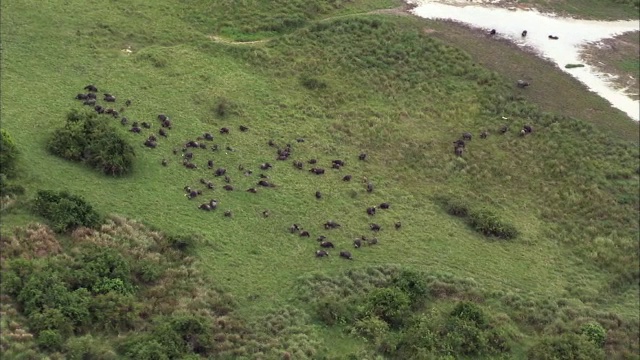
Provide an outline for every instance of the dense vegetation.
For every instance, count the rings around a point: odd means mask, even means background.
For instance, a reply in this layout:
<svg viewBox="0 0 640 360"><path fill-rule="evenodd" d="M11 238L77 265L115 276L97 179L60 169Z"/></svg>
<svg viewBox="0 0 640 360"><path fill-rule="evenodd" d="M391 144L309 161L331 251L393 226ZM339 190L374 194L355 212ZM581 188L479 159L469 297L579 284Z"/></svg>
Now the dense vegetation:
<svg viewBox="0 0 640 360"><path fill-rule="evenodd" d="M2 2L3 64L3 131L9 131L20 154L12 183L23 187L12 207L2 208L2 312L0 345L6 358L256 359L597 358L631 359L638 354L638 214L639 150L629 133L617 129L639 129L629 124L604 134L585 120L548 112L526 98L532 91L514 88L512 79L478 65L477 58L437 38L442 35L428 31L440 23L366 12L376 8L398 6L395 1L206 1L113 3L87 9L80 18L67 16L85 3L75 0L68 2ZM116 119L100 119L91 112L71 112L73 94L89 83L134 101L124 112L131 121L149 121L155 134L158 113L170 115L174 128L154 149L141 147L140 134L122 131ZM218 211L200 211L196 202L185 199L183 187L201 188L199 181L213 178L207 159L227 169L235 191L222 191L223 177L214 178L216 189L203 189L205 196L217 199ZM219 151L193 149L197 169L185 169L180 148L209 131ZM345 159L345 168L317 176L295 170L290 161L313 159L324 165L335 159ZM370 235L369 222L382 223L378 245L353 249L353 238ZM326 235L337 245L328 258L314 258L317 235ZM465 130L474 133L462 157L454 156L452 144ZM256 183L261 172L278 186L254 194L244 191ZM276 161L271 139L280 146L292 143L292 160ZM33 100L33 94L41 94L42 84L70 98ZM314 236L305 239L287 231L296 222ZM371 216L364 209L386 201L392 206ZM327 232L321 225L333 218L343 227ZM587 103L601 101L583 89L577 96ZM353 262L338 258L338 250L352 251ZM534 133L522 138L517 132L527 123ZM269 39L246 44L228 43L228 39L245 40ZM361 179L375 183L375 191L367 192ZM45 124L35 114L47 113L51 121ZM601 117L619 119L610 108ZM486 140L475 137L484 129L490 133ZM257 170L265 162L272 162L273 169ZM133 148L126 144L138 144L133 172ZM217 134L220 127L232 129L228 135ZM347 173L354 176L350 183L340 180ZM357 160L360 152L368 153L367 161ZM130 21L132 15L150 21Z"/></svg>
<svg viewBox="0 0 640 360"><path fill-rule="evenodd" d="M132 172L135 153L133 147L111 126L103 119L99 119L95 112L81 112L74 109L67 114L67 121L63 128L57 129L52 135L48 144L48 150L53 154L72 161L82 162L91 167L108 175L119 176Z"/></svg>

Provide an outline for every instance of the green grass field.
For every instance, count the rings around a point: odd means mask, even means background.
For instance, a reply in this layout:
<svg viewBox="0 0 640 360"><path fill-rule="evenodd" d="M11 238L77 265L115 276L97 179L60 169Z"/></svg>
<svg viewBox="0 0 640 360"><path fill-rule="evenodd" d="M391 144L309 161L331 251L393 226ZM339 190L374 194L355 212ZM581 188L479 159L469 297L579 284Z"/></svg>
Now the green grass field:
<svg viewBox="0 0 640 360"><path fill-rule="evenodd" d="M198 267L209 281L235 296L240 316L254 320L286 305L311 312L307 302L300 300L299 279L315 272L337 277L345 271L393 264L430 273L448 273L457 278L471 279L481 291L514 293L530 299L571 299L584 307L612 312L633 324L638 322L638 125L542 61L498 43L494 46L509 53L510 66L489 65L494 50L474 44L473 35L448 24L390 15L355 15L401 5L394 1L280 1L270 2L134 1L130 2L34 1L2 2L2 127L14 137L20 149L19 178L30 198L38 189L67 190L86 199L103 214L120 214L172 234L200 234L205 241L197 248ZM149 121L153 128L138 136L105 115L134 146L137 154L133 175L111 179L83 166L49 155L45 146L53 130L63 125L69 110L83 107L74 97L89 82L117 97L117 109L129 98L133 104L122 113L132 121ZM521 236L508 242L487 239L444 211L436 199L441 196L459 197L472 207L486 207L519 230ZM318 343L333 344L328 351L338 357L368 347L357 338L309 320ZM511 84L518 67L531 64L544 73L540 75L559 85L550 92L516 90ZM197 170L187 170L172 150L208 131L221 150L193 150ZM15 226L43 220L33 216L26 206L16 206L3 212L2 230L6 235ZM147 135L158 130L157 114L166 113L174 123L167 139L160 138L158 149L147 149L142 144ZM226 169L236 191L226 192L205 164L210 158ZM361 235L372 236L368 223L380 223L379 246L353 249L352 240ZM318 176L293 168L292 161L316 158L328 173ZM337 247L328 259L315 259L318 235L326 235ZM185 199L183 186L203 189L198 179L212 180L217 187L194 200ZM475 134L462 158L455 158L452 144L465 130ZM290 142L294 151L289 161L275 161L275 148L266 145L271 138L281 147ZM259 188L256 195L245 191L255 185L264 172L277 187ZM215 212L199 211L196 206L214 197L221 203ZM241 41L272 40L242 45L211 41L211 35ZM311 232L311 240L287 231L296 222ZM392 207L368 217L365 208L388 201ZM301 84L305 76L327 86L312 91ZM223 98L231 107L223 118L214 111ZM572 91L570 105L558 103L558 92ZM532 135L519 137L518 130L527 123L535 127ZM326 231L321 224L333 218L343 227ZM330 168L332 159L343 159L347 165L338 171ZM351 250L354 261L339 259L338 250ZM376 186L372 193L366 192L363 176ZM584 111L585 102L597 109L597 116ZM271 162L274 169L260 171L260 163ZM508 123L511 131L501 136L497 130ZM514 352L529 346L528 334ZM217 133L223 125L232 129L228 136ZM360 152L368 153L368 161L358 161ZM340 180L346 174L354 175L351 183ZM487 139L478 138L482 130L490 131ZM238 165L254 172L245 177ZM316 190L325 194L320 201L313 196ZM251 128L247 133L238 131L240 124ZM436 28L436 33L424 33L424 27ZM396 221L403 222L400 231L393 228ZM229 209L234 217L222 216Z"/></svg>

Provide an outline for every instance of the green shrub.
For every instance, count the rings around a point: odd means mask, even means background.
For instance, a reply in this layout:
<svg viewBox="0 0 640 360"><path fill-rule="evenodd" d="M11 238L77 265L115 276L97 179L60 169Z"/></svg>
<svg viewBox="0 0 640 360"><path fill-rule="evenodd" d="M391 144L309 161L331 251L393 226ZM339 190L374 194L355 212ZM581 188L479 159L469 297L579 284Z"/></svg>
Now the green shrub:
<svg viewBox="0 0 640 360"><path fill-rule="evenodd" d="M444 201L444 206L447 213L453 216L462 217L466 217L469 213L469 208L467 204L463 201L459 199L455 199L451 198L453 199L448 199Z"/></svg>
<svg viewBox="0 0 640 360"><path fill-rule="evenodd" d="M0 171L7 176L11 177L15 175L15 171L16 163L18 155L18 150L14 140L5 129L0 129Z"/></svg>
<svg viewBox="0 0 640 360"><path fill-rule="evenodd" d="M221 118L225 118L231 115L239 115L238 105L230 100L224 97L218 98L214 107L214 112L217 116Z"/></svg>
<svg viewBox="0 0 640 360"><path fill-rule="evenodd" d="M67 116L67 121L64 127L55 131L48 143L47 148L53 154L72 161L81 162L108 175L117 176L124 175L132 171L135 154L133 147L113 128L106 122L98 118L95 112L80 113L74 109Z"/></svg>
<svg viewBox="0 0 640 360"><path fill-rule="evenodd" d="M45 350L50 351L56 351L61 349L63 344L63 338L59 332L55 330L44 330L38 334L37 341L38 346Z"/></svg>
<svg viewBox="0 0 640 360"><path fill-rule="evenodd" d="M79 337L72 337L65 343L66 357L69 360L82 360L89 359L112 360L119 359L116 353L112 350L108 344L108 342L103 339L96 339L91 334Z"/></svg>
<svg viewBox="0 0 640 360"><path fill-rule="evenodd" d="M402 270L392 282L393 285L408 295L413 304L422 303L425 299L428 293L428 288L425 279L420 273L410 270Z"/></svg>
<svg viewBox="0 0 640 360"><path fill-rule="evenodd" d="M37 192L33 207L34 212L50 221L54 231L59 232L66 232L80 226L95 228L101 223L100 215L81 197L69 194L68 192L55 192L47 190L41 190Z"/></svg>
<svg viewBox="0 0 640 360"><path fill-rule="evenodd" d="M474 230L486 236L494 236L503 239L515 239L519 234L517 230L513 225L502 222L494 213L486 209L474 211L469 214L469 224Z"/></svg>
<svg viewBox="0 0 640 360"><path fill-rule="evenodd" d="M198 241L197 237L193 235L169 235L168 238L168 242L171 247L182 252L187 253L191 251L196 245Z"/></svg>
<svg viewBox="0 0 640 360"><path fill-rule="evenodd" d="M386 322L375 316L370 316L356 321L353 327L354 332L368 339L372 340L377 343L381 341L388 334L389 326Z"/></svg>
<svg viewBox="0 0 640 360"><path fill-rule="evenodd" d="M123 344L120 351L127 359L138 360L167 360L171 357L167 356L168 350L156 340L152 339L148 336L139 336L137 337L133 337Z"/></svg>
<svg viewBox="0 0 640 360"><path fill-rule="evenodd" d="M24 194L25 190L25 189L22 185L10 184L7 177L4 173L0 173L0 196L11 195L20 195Z"/></svg>
<svg viewBox="0 0 640 360"><path fill-rule="evenodd" d="M327 88L327 84L324 82L315 78L310 77L306 76L304 76L300 78L300 83L306 88L310 90L321 90Z"/></svg>
<svg viewBox="0 0 640 360"><path fill-rule="evenodd" d="M409 296L407 294L396 288L378 288L373 290L367 295L364 313L367 315L374 315L378 317L393 326L396 326L402 323L404 316L406 316L409 310L410 302Z"/></svg>
<svg viewBox="0 0 640 360"><path fill-rule="evenodd" d="M121 253L114 249L101 246L90 245L82 248L82 252L78 257L75 262L74 270L72 271L70 281L74 286L88 289L95 294L104 294L112 291L121 294L129 294L133 292L133 287L131 281L131 271L129 262L125 259Z"/></svg>
<svg viewBox="0 0 640 360"><path fill-rule="evenodd" d="M604 352L599 348L585 336L570 333L566 333L559 336L552 336L546 337L528 350L527 355L527 359L532 360L554 360L558 359L585 360L596 360L605 358Z"/></svg>
<svg viewBox="0 0 640 360"><path fill-rule="evenodd" d="M330 296L318 301L315 307L316 313L321 321L325 324L330 326L345 323L352 319L354 315L352 307L349 304L346 299Z"/></svg>
<svg viewBox="0 0 640 360"><path fill-rule="evenodd" d="M486 328L488 324L486 317L483 310L477 305L473 303L464 301L458 303L450 313L450 317L454 317L466 321L470 321L476 326L480 328Z"/></svg>
<svg viewBox="0 0 640 360"><path fill-rule="evenodd" d="M607 334L605 329L598 323L592 323L588 323L582 326L581 333L587 337L591 341L599 347L603 347L604 346Z"/></svg>
<svg viewBox="0 0 640 360"><path fill-rule="evenodd" d="M92 315L92 320L95 328L104 330L108 332L114 332L132 330L135 326L138 317L137 312L139 305L136 300L132 295L124 295L114 292L96 295L92 300L89 307Z"/></svg>

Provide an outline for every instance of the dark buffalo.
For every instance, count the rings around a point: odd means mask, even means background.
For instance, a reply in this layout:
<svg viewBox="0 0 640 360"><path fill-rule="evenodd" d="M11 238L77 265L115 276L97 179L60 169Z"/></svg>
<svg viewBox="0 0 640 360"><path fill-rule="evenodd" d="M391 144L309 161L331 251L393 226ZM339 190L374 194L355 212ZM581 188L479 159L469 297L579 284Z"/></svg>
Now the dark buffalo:
<svg viewBox="0 0 640 360"><path fill-rule="evenodd" d="M521 35L522 37L526 37L528 32L526 31L528 30L523 30L525 31L522 31Z"/></svg>
<svg viewBox="0 0 640 360"><path fill-rule="evenodd" d="M83 105L94 106L96 105L96 99L88 99L83 102Z"/></svg>
<svg viewBox="0 0 640 360"><path fill-rule="evenodd" d="M525 125L524 124L523 129L526 133L532 133L533 131L532 127L529 125Z"/></svg>
<svg viewBox="0 0 640 360"><path fill-rule="evenodd" d="M271 183L264 180L260 180L257 184L260 186L267 187L275 187L275 185Z"/></svg>
<svg viewBox="0 0 640 360"><path fill-rule="evenodd" d="M375 236L374 238L370 239L367 242L369 246L378 244L378 240Z"/></svg>
<svg viewBox="0 0 640 360"><path fill-rule="evenodd" d="M368 155L366 153L362 153L360 154L359 155L359 160L363 161L366 160Z"/></svg>
<svg viewBox="0 0 640 360"><path fill-rule="evenodd" d="M340 166L345 166L345 162L342 160L336 159L338 160L332 160L332 164L336 164Z"/></svg>
<svg viewBox="0 0 640 360"><path fill-rule="evenodd" d="M394 225L396 230L400 229L402 225L401 226L401 222L395 222L395 224Z"/></svg>
<svg viewBox="0 0 640 360"><path fill-rule="evenodd" d="M187 152L183 154L183 157L186 159L192 159L193 157L193 153L191 152Z"/></svg>
<svg viewBox="0 0 640 360"><path fill-rule="evenodd" d="M224 180L226 183L230 183L231 181L230 177L227 175L224 176Z"/></svg>
<svg viewBox="0 0 640 360"><path fill-rule="evenodd" d="M375 215L376 209L376 207L368 207L366 210L367 214L371 216Z"/></svg>
<svg viewBox="0 0 640 360"><path fill-rule="evenodd" d="M301 231L300 234L301 237L310 237L310 233L308 231L304 230L305 231Z"/></svg>
<svg viewBox="0 0 640 360"><path fill-rule="evenodd" d="M127 125L128 121L129 120L125 117L122 117L120 122L122 123L120 124L124 125L122 126Z"/></svg>
<svg viewBox="0 0 640 360"><path fill-rule="evenodd" d="M493 28L490 32L490 35L496 35L497 31L494 29Z"/></svg>
<svg viewBox="0 0 640 360"><path fill-rule="evenodd" d="M143 130L141 128L137 127L133 126L135 127L133 127L129 130L134 133L139 133Z"/></svg>
<svg viewBox="0 0 640 360"><path fill-rule="evenodd" d="M462 134L462 139L466 141L471 141L472 137L472 134L468 132L466 132Z"/></svg>
<svg viewBox="0 0 640 360"><path fill-rule="evenodd" d="M295 140L299 143L301 143L305 141L304 138L298 138Z"/></svg>
<svg viewBox="0 0 640 360"><path fill-rule="evenodd" d="M232 211L228 210L224 212L224 216L227 217L232 217Z"/></svg>
<svg viewBox="0 0 640 360"><path fill-rule="evenodd" d="M324 248L335 248L334 244L332 242L326 241L324 241L320 243L320 246Z"/></svg>
<svg viewBox="0 0 640 360"><path fill-rule="evenodd" d="M95 111L100 114L104 113L105 109L100 105L96 105L94 108Z"/></svg>
<svg viewBox="0 0 640 360"><path fill-rule="evenodd" d="M334 229L340 227L341 227L341 225L331 220L332 221L329 221L324 224L324 228L327 229Z"/></svg>
<svg viewBox="0 0 640 360"><path fill-rule="evenodd" d="M326 240L326 236L323 235L319 236L316 240L319 242L325 241Z"/></svg>
<svg viewBox="0 0 640 360"><path fill-rule="evenodd" d="M209 169L211 169L214 165L214 161L212 160L208 160L207 164Z"/></svg>
<svg viewBox="0 0 640 360"><path fill-rule="evenodd" d="M315 168L315 167L309 170L309 171L317 175L320 175L325 173L325 170L322 168Z"/></svg>
<svg viewBox="0 0 640 360"><path fill-rule="evenodd" d="M225 127L224 127L219 130L220 134L229 134L229 129Z"/></svg>
<svg viewBox="0 0 640 360"><path fill-rule="evenodd" d="M360 239L355 239L353 243L354 244L354 248L360 248L362 245L362 240Z"/></svg>
<svg viewBox="0 0 640 360"><path fill-rule="evenodd" d="M290 228L289 229L291 233L295 233L295 232L300 230L300 228L298 224L292 224Z"/></svg>
<svg viewBox="0 0 640 360"><path fill-rule="evenodd" d="M92 92L98 92L98 91L97 87L91 84L86 86L82 89Z"/></svg>
<svg viewBox="0 0 640 360"><path fill-rule="evenodd" d="M488 136L488 132L486 131L482 131L480 134L480 138L482 139L486 139Z"/></svg>
<svg viewBox="0 0 640 360"><path fill-rule="evenodd" d="M233 191L234 189L232 185L226 185L222 188L228 191Z"/></svg>
<svg viewBox="0 0 640 360"><path fill-rule="evenodd" d="M390 204L386 202L382 203L378 206L383 209L388 209L390 208Z"/></svg>
<svg viewBox="0 0 640 360"><path fill-rule="evenodd" d="M352 175L346 175L341 179L344 181L350 181L352 179Z"/></svg>
<svg viewBox="0 0 640 360"><path fill-rule="evenodd" d="M317 159L311 159L307 162L310 164L312 164L312 165L317 163Z"/></svg>
<svg viewBox="0 0 640 360"><path fill-rule="evenodd" d="M340 169L341 167L342 166L336 163L333 163L332 166L333 169Z"/></svg>
<svg viewBox="0 0 640 360"><path fill-rule="evenodd" d="M162 122L162 127L166 128L171 129L172 125L170 120L167 119Z"/></svg>
<svg viewBox="0 0 640 360"><path fill-rule="evenodd" d="M530 83L526 81L522 80L518 80L516 83L517 87L521 88L525 88L531 85L530 84Z"/></svg>
<svg viewBox="0 0 640 360"><path fill-rule="evenodd" d="M257 193L257 189L255 188L250 188L246 191L252 193Z"/></svg>
<svg viewBox="0 0 640 360"><path fill-rule="evenodd" d="M372 191L373 193L374 188L373 184L370 182L368 182L367 185L367 192L371 193Z"/></svg>
<svg viewBox="0 0 640 360"><path fill-rule="evenodd" d="M160 114L158 115L158 119L161 123L162 122L169 120L168 116L167 116L164 114Z"/></svg>
<svg viewBox="0 0 640 360"><path fill-rule="evenodd" d="M239 129L241 132L245 132L249 130L249 128L243 125L241 125L240 124Z"/></svg>
<svg viewBox="0 0 640 360"><path fill-rule="evenodd" d="M97 95L94 93L87 93L86 96L87 94L87 99L90 99L97 100Z"/></svg>
<svg viewBox="0 0 640 360"><path fill-rule="evenodd" d="M214 139L213 135L207 132L208 133L204 133L203 137L205 137L203 138L209 141L212 141Z"/></svg>
<svg viewBox="0 0 640 360"><path fill-rule="evenodd" d="M206 211L210 211L212 210L210 205L205 203L206 204L203 204L199 205L199 209L205 210Z"/></svg>
<svg viewBox="0 0 640 360"><path fill-rule="evenodd" d="M183 164L186 168L191 169L197 169L197 165L193 163L186 161L184 162L183 163Z"/></svg>
<svg viewBox="0 0 640 360"><path fill-rule="evenodd" d="M320 191L316 191L315 195L316 199L321 199L322 197L322 195Z"/></svg>
<svg viewBox="0 0 640 360"><path fill-rule="evenodd" d="M108 94L105 94L104 101L109 102L114 102L116 101L116 97L112 95Z"/></svg>
<svg viewBox="0 0 640 360"><path fill-rule="evenodd" d="M76 95L75 99L80 100L84 100L88 99L88 98L87 94L81 93L80 93Z"/></svg>
<svg viewBox="0 0 640 360"><path fill-rule="evenodd" d="M315 252L315 256L318 257L324 257L329 256L329 253L327 251L323 250L318 250Z"/></svg>
<svg viewBox="0 0 640 360"><path fill-rule="evenodd" d="M125 102L125 104L128 108L132 103L133 102L129 99L128 98Z"/></svg>
<svg viewBox="0 0 640 360"><path fill-rule="evenodd" d="M459 157L463 156L464 148L460 147L456 147L454 150L455 155Z"/></svg>
<svg viewBox="0 0 640 360"><path fill-rule="evenodd" d="M371 224L370 225L370 229L373 231L377 232L381 230L381 226L377 224L373 223Z"/></svg>
<svg viewBox="0 0 640 360"><path fill-rule="evenodd" d="M264 163L260 165L260 168L263 170L267 170L272 168L272 164L271 164L267 162L268 163Z"/></svg>
<svg viewBox="0 0 640 360"><path fill-rule="evenodd" d="M168 164L168 161L165 159L162 160L162 165L165 166L169 165Z"/></svg>
<svg viewBox="0 0 640 360"><path fill-rule="evenodd" d="M297 160L293 162L293 166L298 169L303 169L303 163L301 161L297 161Z"/></svg>
<svg viewBox="0 0 640 360"><path fill-rule="evenodd" d="M504 125L506 126L502 126L499 130L501 134L505 134L508 130L509 129L508 126Z"/></svg>
<svg viewBox="0 0 640 360"><path fill-rule="evenodd" d="M352 255L350 252L346 251L341 251L340 253L340 257L350 260L353 260Z"/></svg>
<svg viewBox="0 0 640 360"><path fill-rule="evenodd" d="M158 133L160 136L167 137L167 134L165 130L163 129L159 129Z"/></svg>
<svg viewBox="0 0 640 360"><path fill-rule="evenodd" d="M222 176L226 173L226 169L224 168L218 168L214 173L215 176Z"/></svg>
<svg viewBox="0 0 640 360"><path fill-rule="evenodd" d="M150 124L146 122L143 122L141 123L142 127L143 127L147 129L150 129L151 127L151 125Z"/></svg>
<svg viewBox="0 0 640 360"><path fill-rule="evenodd" d="M550 35L549 34L548 38L554 40L558 40L559 38L558 36Z"/></svg>

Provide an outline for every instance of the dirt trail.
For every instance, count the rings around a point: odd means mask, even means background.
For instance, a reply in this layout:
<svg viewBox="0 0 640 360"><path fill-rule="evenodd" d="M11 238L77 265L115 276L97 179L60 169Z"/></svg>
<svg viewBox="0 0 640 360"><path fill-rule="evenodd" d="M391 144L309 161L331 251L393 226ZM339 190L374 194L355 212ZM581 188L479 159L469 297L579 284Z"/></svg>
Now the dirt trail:
<svg viewBox="0 0 640 360"><path fill-rule="evenodd" d="M318 22L323 22L345 17L365 15L378 14L390 15L403 16L407 16L411 15L408 11L413 7L406 5L401 7L393 8L381 9L365 12L351 14L339 15L326 18L318 20ZM229 39L216 35L209 35L208 38L215 42L227 44L232 45L256 45L265 43L275 38L268 38L252 41L236 41Z"/></svg>

